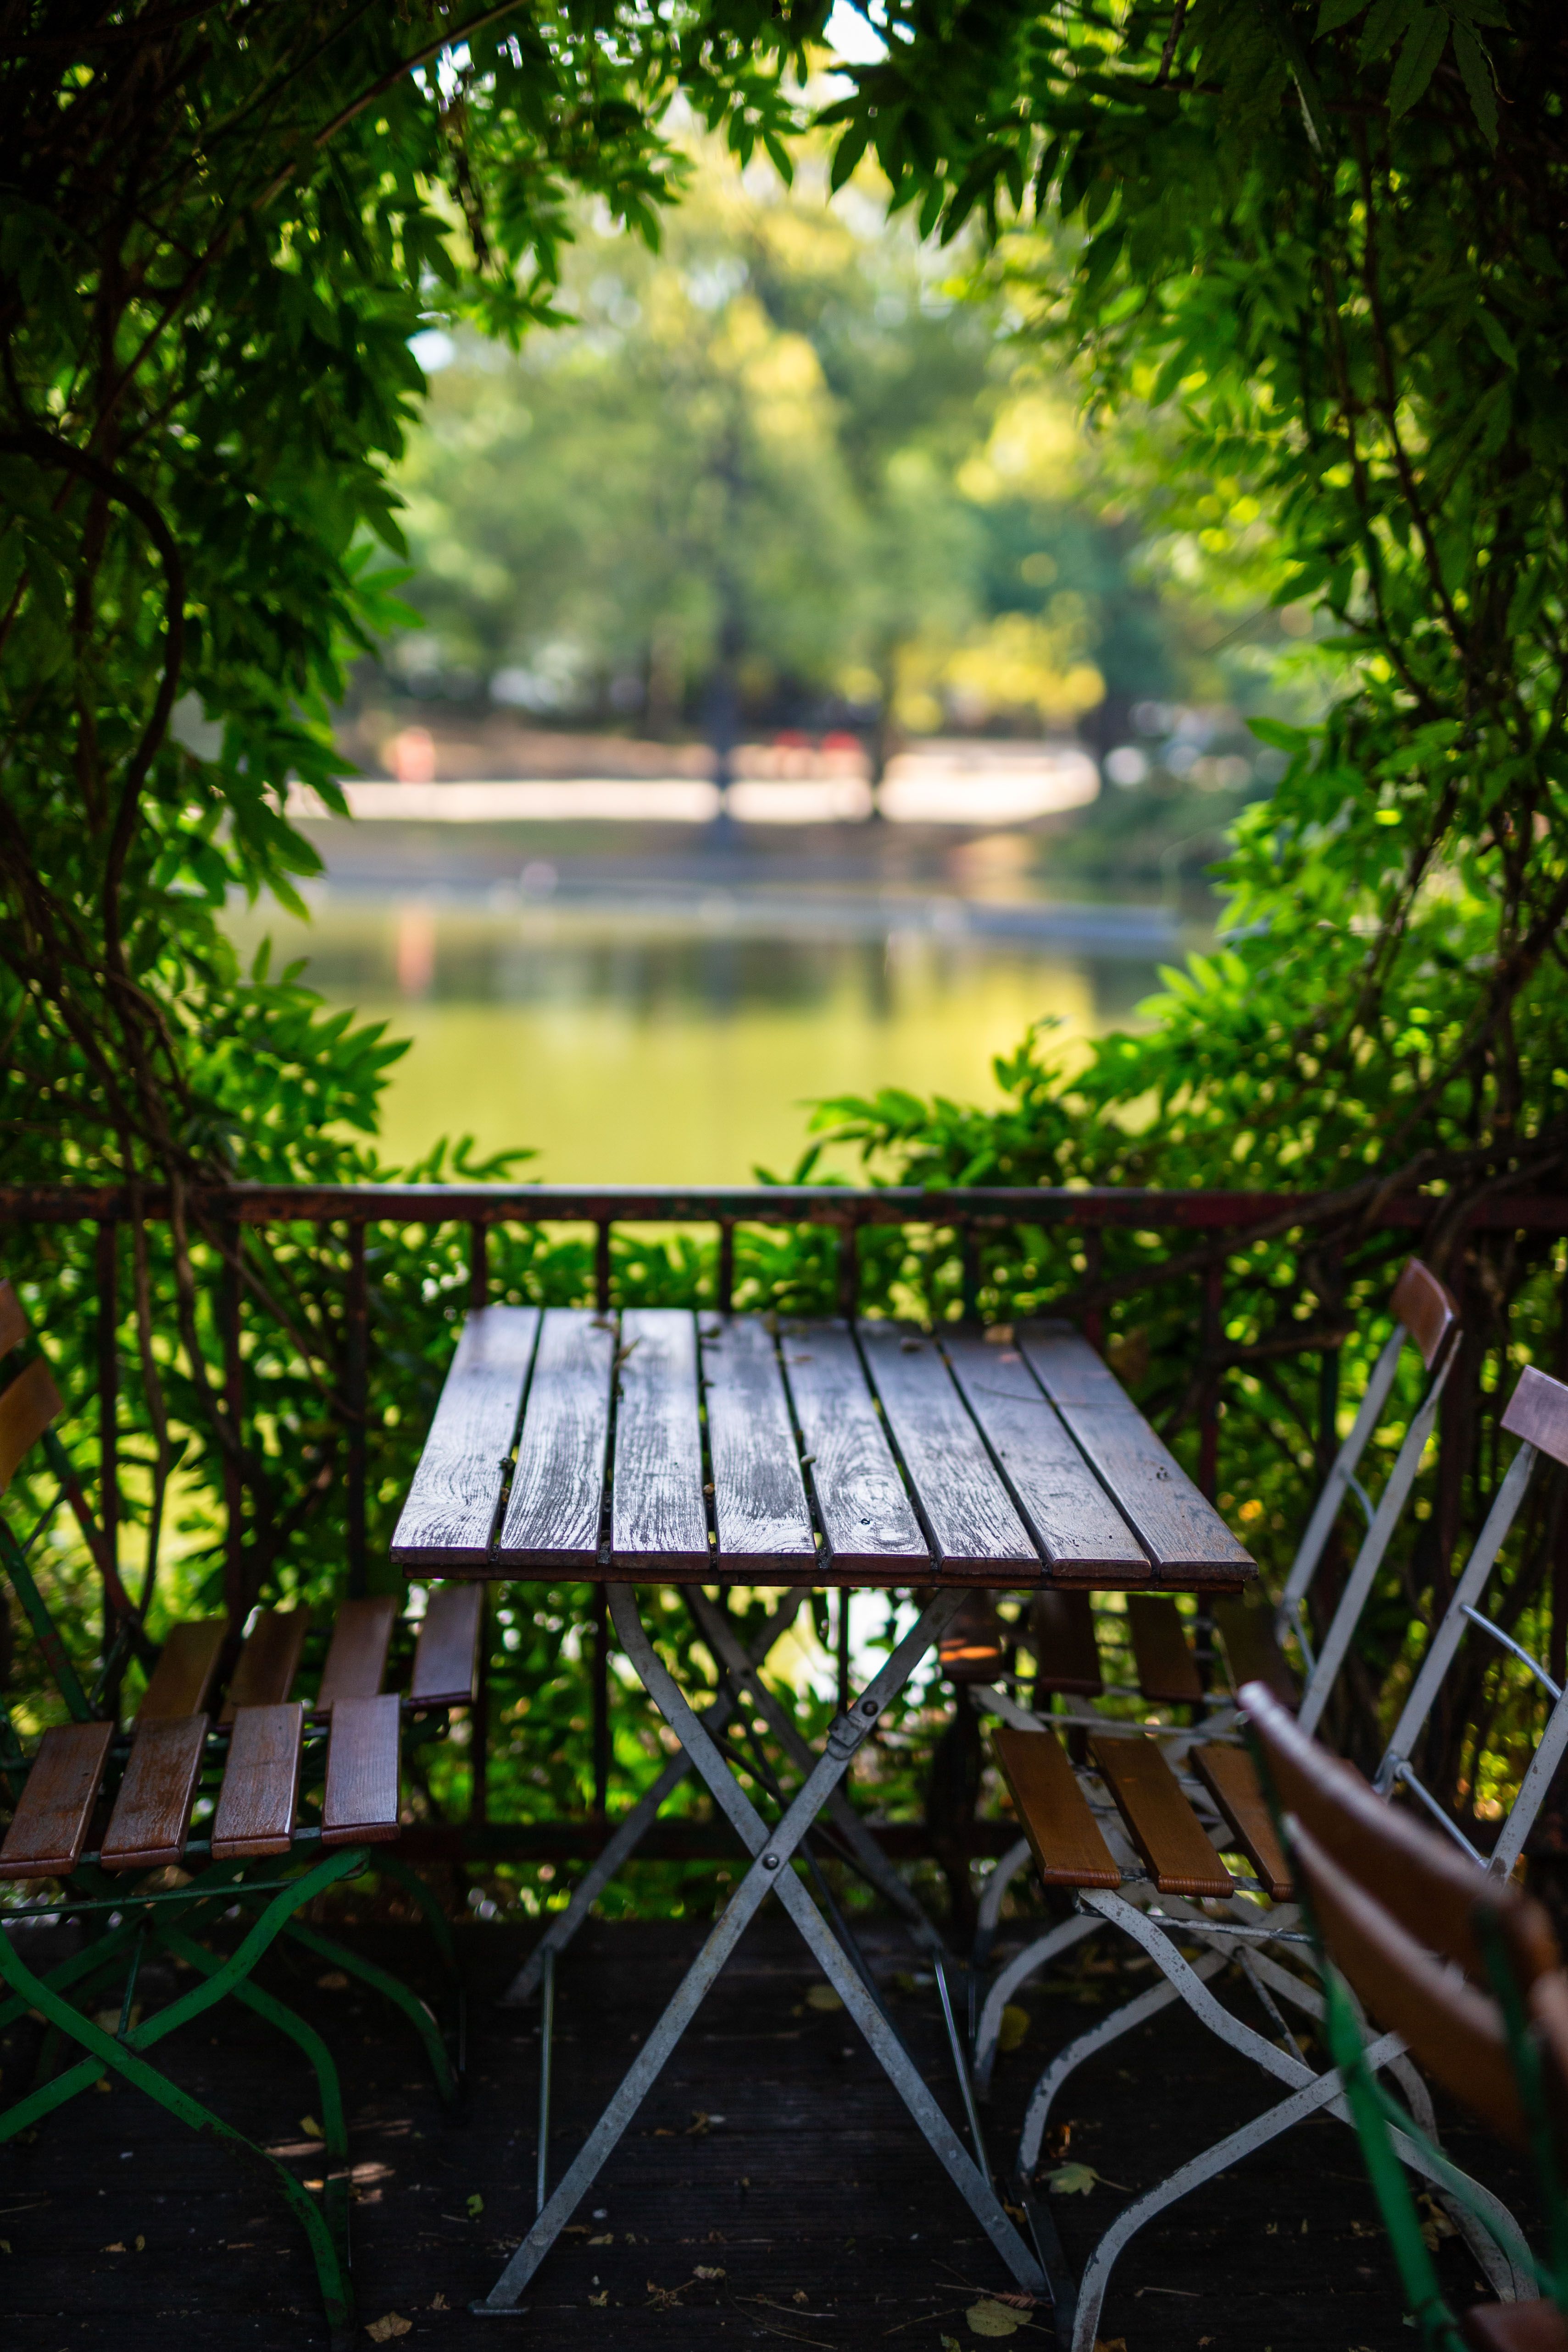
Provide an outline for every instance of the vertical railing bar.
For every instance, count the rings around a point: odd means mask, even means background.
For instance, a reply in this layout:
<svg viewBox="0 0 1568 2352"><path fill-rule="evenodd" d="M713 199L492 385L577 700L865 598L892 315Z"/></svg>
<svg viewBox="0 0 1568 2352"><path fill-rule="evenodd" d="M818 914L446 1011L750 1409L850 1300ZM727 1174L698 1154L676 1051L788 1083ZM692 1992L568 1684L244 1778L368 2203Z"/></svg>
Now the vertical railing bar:
<svg viewBox="0 0 1568 2352"><path fill-rule="evenodd" d="M851 1325L858 1319L859 1301L859 1275L857 1221L851 1216L844 1219L837 1227L837 1285L839 1315Z"/></svg>
<svg viewBox="0 0 1568 2352"><path fill-rule="evenodd" d="M120 1506L118 1474L119 1349L118 1344L118 1223L105 1219L97 1228L95 1259L97 1306L98 1405L100 1466L99 1516L105 1559L111 1568L117 1562ZM106 1580L104 1599L103 1654L107 1657L115 1635L115 1612Z"/></svg>
<svg viewBox="0 0 1568 2352"><path fill-rule="evenodd" d="M1084 1267L1084 1287L1092 1293L1103 1277L1104 1239L1103 1228L1093 1226L1086 1230L1083 1236ZM1082 1327L1085 1339L1099 1351L1103 1351L1105 1334L1104 1307L1097 1304L1086 1308Z"/></svg>
<svg viewBox="0 0 1568 2352"><path fill-rule="evenodd" d="M605 1218L595 1222L595 1310L602 1315L609 1313L611 1303L611 1220Z"/></svg>
<svg viewBox="0 0 1568 2352"><path fill-rule="evenodd" d="M840 1717L847 1713L850 1702L850 1592L847 1587L840 1586L837 1596L837 1706Z"/></svg>
<svg viewBox="0 0 1568 2352"><path fill-rule="evenodd" d="M962 1309L964 1322L973 1322L978 1318L981 1276L981 1238L973 1218L964 1217L961 1225L962 1275L963 1290Z"/></svg>
<svg viewBox="0 0 1568 2352"><path fill-rule="evenodd" d="M351 1597L363 1598L367 1589L368 1320L368 1291L366 1267L366 1227L356 1220L349 1225L347 1289L345 1304L345 1381L344 1406L348 1430L347 1447L346 1529L348 1590Z"/></svg>
<svg viewBox="0 0 1568 2352"><path fill-rule="evenodd" d="M719 1239L716 1304L719 1313L727 1314L732 1310L734 1288L734 1234L735 1221L731 1218L721 1218L719 1222Z"/></svg>
<svg viewBox="0 0 1568 2352"><path fill-rule="evenodd" d="M246 1612L243 1508L244 1485L240 1451L243 1441L244 1381L241 1343L242 1290L237 1264L243 1234L237 1223L227 1223L222 1227L225 1260L219 1292L224 1356L224 1397L231 1443L225 1448L224 1486L226 1509L225 1559L225 1598L231 1635L237 1632Z"/></svg>
<svg viewBox="0 0 1568 2352"><path fill-rule="evenodd" d="M477 1218L470 1223L469 1274L469 1310L482 1309L489 1301L489 1226L485 1221Z"/></svg>
<svg viewBox="0 0 1568 2352"><path fill-rule="evenodd" d="M471 1770L469 1812L469 1827L482 1829L488 1822L488 1783L490 1680L490 1654L493 1636L492 1606L493 1585L486 1584L481 1607L479 1671L470 1718L470 1752Z"/></svg>
<svg viewBox="0 0 1568 2352"><path fill-rule="evenodd" d="M1218 1433L1221 1381L1217 1363L1214 1363L1203 1381L1198 1486L1211 1505L1215 1501L1218 1484ZM1201 1341L1205 1359L1216 1359L1223 1336L1225 1263L1222 1257L1210 1265L1205 1272ZM1206 1694L1211 1685L1214 1664L1214 1620L1204 1598L1200 1594L1194 1625L1194 1660L1200 1685Z"/></svg>
<svg viewBox="0 0 1568 2352"><path fill-rule="evenodd" d="M601 1821L606 1815L610 1759L609 1686L609 1622L606 1589L601 1580L593 1586L595 1641L594 1649L593 1728L594 1811Z"/></svg>

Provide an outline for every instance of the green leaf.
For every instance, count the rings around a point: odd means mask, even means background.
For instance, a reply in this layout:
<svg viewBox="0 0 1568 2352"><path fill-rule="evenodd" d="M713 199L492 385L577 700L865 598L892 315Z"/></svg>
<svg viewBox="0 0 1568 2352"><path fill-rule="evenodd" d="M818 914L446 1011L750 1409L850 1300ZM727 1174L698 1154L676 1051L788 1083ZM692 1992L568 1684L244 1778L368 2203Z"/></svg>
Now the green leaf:
<svg viewBox="0 0 1568 2352"><path fill-rule="evenodd" d="M1364 12L1368 0L1322 0L1316 31L1320 37L1339 29Z"/></svg>
<svg viewBox="0 0 1568 2352"><path fill-rule="evenodd" d="M1479 126L1489 146L1496 146L1498 135L1498 115L1497 94L1489 53L1476 35L1465 25L1457 21L1452 25L1455 57Z"/></svg>
<svg viewBox="0 0 1568 2352"><path fill-rule="evenodd" d="M1437 6L1424 9L1405 35L1389 87L1390 119L1397 120L1410 110L1426 91L1447 47L1450 23L1445 11Z"/></svg>

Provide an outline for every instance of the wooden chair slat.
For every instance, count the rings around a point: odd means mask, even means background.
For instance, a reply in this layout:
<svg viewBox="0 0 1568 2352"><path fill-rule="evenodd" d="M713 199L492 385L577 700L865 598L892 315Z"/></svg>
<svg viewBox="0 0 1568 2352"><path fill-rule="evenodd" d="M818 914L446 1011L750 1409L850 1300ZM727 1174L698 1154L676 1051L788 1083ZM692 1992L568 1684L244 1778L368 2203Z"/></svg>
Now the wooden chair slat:
<svg viewBox="0 0 1568 2352"><path fill-rule="evenodd" d="M326 1712L342 1699L373 1697L380 1693L394 1624L398 1614L398 1603L393 1595L374 1595L344 1601L339 1605L315 1705L317 1712Z"/></svg>
<svg viewBox="0 0 1568 2352"><path fill-rule="evenodd" d="M1016 1811L1043 1883L1053 1885L1119 1889L1121 1873L1105 1841L1059 1738L1051 1731L1026 1731L1005 1726L992 1733L993 1753L1014 1800Z"/></svg>
<svg viewBox="0 0 1568 2352"><path fill-rule="evenodd" d="M322 1813L322 1844L330 1846L352 1843L391 1841L399 1834L399 1755L400 1706L395 1693L377 1696L341 1699L333 1706Z"/></svg>
<svg viewBox="0 0 1568 2352"><path fill-rule="evenodd" d="M140 1722L100 1853L103 1866L110 1871L178 1864L184 1852L201 1769L209 1718L205 1714Z"/></svg>
<svg viewBox="0 0 1568 2352"><path fill-rule="evenodd" d="M998 1572L1037 1582L1043 1565L934 1340L892 1322L866 1322L858 1327L863 1356L904 1465L941 1568L951 1575L983 1574L995 1581Z"/></svg>
<svg viewBox="0 0 1568 2352"><path fill-rule="evenodd" d="M310 1616L308 1607L286 1611L270 1609L261 1612L241 1652L219 1719L224 1725L233 1721L239 1708L275 1706L289 1698Z"/></svg>
<svg viewBox="0 0 1568 2352"><path fill-rule="evenodd" d="M25 1342L29 1334L29 1325L10 1278L0 1278L0 1357Z"/></svg>
<svg viewBox="0 0 1568 2352"><path fill-rule="evenodd" d="M414 1705L463 1704L472 1699L476 1685L478 1644L483 1618L485 1587L476 1581L437 1585L429 1591L424 1619L416 1643L409 1696Z"/></svg>
<svg viewBox="0 0 1568 2352"><path fill-rule="evenodd" d="M1102 1696L1104 1685L1089 1592L1058 1590L1037 1593L1030 1602L1028 1622L1037 1664L1036 1691L1089 1696Z"/></svg>
<svg viewBox="0 0 1568 2352"><path fill-rule="evenodd" d="M1235 1689L1249 1682L1263 1683L1281 1704L1294 1710L1300 1696L1296 1680L1275 1633L1273 1612L1260 1601L1232 1596L1215 1598L1212 1609L1213 1621L1222 1641Z"/></svg>
<svg viewBox="0 0 1568 2352"><path fill-rule="evenodd" d="M1231 1830L1239 1850L1245 1854L1274 1902L1291 1900L1293 1887L1288 1861L1280 1846L1268 1803L1250 1757L1241 1748L1205 1742L1189 1750L1189 1760Z"/></svg>
<svg viewBox="0 0 1568 2352"><path fill-rule="evenodd" d="M1449 1333L1458 1328L1459 1314L1458 1304L1443 1284L1419 1260L1412 1258L1405 1265L1391 1295L1392 1312L1414 1339L1429 1371Z"/></svg>
<svg viewBox="0 0 1568 2352"><path fill-rule="evenodd" d="M1531 1366L1524 1369L1501 1418L1501 1428L1542 1450L1559 1463L1568 1464L1568 1387Z"/></svg>
<svg viewBox="0 0 1568 2352"><path fill-rule="evenodd" d="M465 1324L390 1549L394 1562L413 1551L426 1564L476 1568L488 1558L539 1327L540 1309L502 1306L473 1310Z"/></svg>
<svg viewBox="0 0 1568 2352"><path fill-rule="evenodd" d="M993 1682L1006 1667L1006 1635L989 1591L968 1595L939 1642L939 1665L943 1675L953 1685Z"/></svg>
<svg viewBox="0 0 1568 2352"><path fill-rule="evenodd" d="M214 1821L211 1852L216 1861L288 1853L291 1844L299 1787L304 1710L298 1703L246 1705L234 1715L228 1758Z"/></svg>
<svg viewBox="0 0 1568 2352"><path fill-rule="evenodd" d="M1459 2315L1459 2331L1468 2352L1568 2352L1568 2321L1553 2304L1543 2301L1483 2305Z"/></svg>
<svg viewBox="0 0 1568 2352"><path fill-rule="evenodd" d="M496 1564L503 1570L555 1568L567 1574L593 1574L597 1568L616 1340L612 1323L588 1310L548 1309L543 1318Z"/></svg>
<svg viewBox="0 0 1568 2352"><path fill-rule="evenodd" d="M1249 1555L1150 1428L1094 1349L1070 1327L1036 1320L1018 1327L1019 1346L1079 1447L1120 1504L1159 1576L1173 1581L1207 1573L1237 1582L1256 1573Z"/></svg>
<svg viewBox="0 0 1568 2352"><path fill-rule="evenodd" d="M48 1425L66 1410L47 1362L39 1356L27 1363L0 1395L0 1494L4 1494L20 1463Z"/></svg>
<svg viewBox="0 0 1568 2352"><path fill-rule="evenodd" d="M686 1309L629 1309L622 1316L618 1402L616 1424L611 1549L614 1566L629 1573L654 1569L664 1577L709 1576L713 1570L705 1500L699 1404L695 1317Z"/></svg>
<svg viewBox="0 0 1568 2352"><path fill-rule="evenodd" d="M930 1561L930 1549L900 1476L854 1341L845 1324L784 1328L781 1349L785 1377L803 1439L805 1465L817 1511L836 1572L884 1582L899 1577L900 1562L922 1570Z"/></svg>
<svg viewBox="0 0 1568 2352"><path fill-rule="evenodd" d="M1160 1891L1193 1896L1229 1896L1235 1885L1161 1750L1152 1738L1090 1735L1092 1762L1112 1795L1130 1834Z"/></svg>
<svg viewBox="0 0 1568 2352"><path fill-rule="evenodd" d="M774 1341L759 1316L700 1317L700 1360L714 1498L717 1567L722 1574L775 1568L787 1578L816 1565L817 1547Z"/></svg>
<svg viewBox="0 0 1568 2352"><path fill-rule="evenodd" d="M1156 1704L1203 1704L1203 1687L1180 1612L1171 1595L1129 1594L1126 1604L1129 1633L1139 1689L1145 1698Z"/></svg>
<svg viewBox="0 0 1568 2352"><path fill-rule="evenodd" d="M1471 1911L1481 1895L1504 1916L1522 1983L1558 1965L1559 1954L1544 1913L1514 1889L1483 1874L1455 1848L1430 1836L1400 1810L1377 1797L1351 1766L1333 1757L1300 1731L1294 1717L1260 1685L1247 1685L1239 1697L1264 1760L1264 1776L1279 1805L1334 1854L1357 1881L1376 1888L1378 1901L1416 1942L1456 1961L1477 1985L1487 1983L1487 1968L1471 1927Z"/></svg>
<svg viewBox="0 0 1568 2352"><path fill-rule="evenodd" d="M116 1727L110 1722L89 1722L54 1727L44 1733L0 1852L0 1880L18 1880L67 1875L76 1868L84 1846Z"/></svg>
<svg viewBox="0 0 1568 2352"><path fill-rule="evenodd" d="M226 1620L213 1619L178 1623L171 1628L136 1715L139 1725L195 1716L204 1709L226 1635Z"/></svg>
<svg viewBox="0 0 1568 2352"><path fill-rule="evenodd" d="M1343 1870L1314 1835L1292 1815L1288 1823L1297 1877L1311 1906L1314 1923L1331 1957L1378 2023L1399 2033L1424 2067L1512 2144L1521 2144L1525 2131L1500 2011L1495 2002L1447 1968L1359 1883L1361 1871ZM1468 1865L1474 1895L1488 1893L1486 1874Z"/></svg>
<svg viewBox="0 0 1568 2352"><path fill-rule="evenodd" d="M1110 1573L1120 1578L1137 1578L1150 1570L1145 1553L1090 1468L1017 1348L994 1345L972 1333L943 1334L940 1342L966 1402L996 1456L1030 1534L1048 1563L1059 1574Z"/></svg>

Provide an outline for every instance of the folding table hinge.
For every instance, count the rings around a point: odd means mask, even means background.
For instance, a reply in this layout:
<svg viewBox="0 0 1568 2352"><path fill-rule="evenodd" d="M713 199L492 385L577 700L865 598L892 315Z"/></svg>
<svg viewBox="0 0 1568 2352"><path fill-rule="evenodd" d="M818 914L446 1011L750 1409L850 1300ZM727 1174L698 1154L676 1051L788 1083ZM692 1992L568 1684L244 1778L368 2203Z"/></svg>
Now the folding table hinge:
<svg viewBox="0 0 1568 2352"><path fill-rule="evenodd" d="M861 1698L849 1709L837 1717L827 1735L826 1748L835 1757L847 1758L853 1755L872 1729L879 1711L879 1702L870 1698Z"/></svg>

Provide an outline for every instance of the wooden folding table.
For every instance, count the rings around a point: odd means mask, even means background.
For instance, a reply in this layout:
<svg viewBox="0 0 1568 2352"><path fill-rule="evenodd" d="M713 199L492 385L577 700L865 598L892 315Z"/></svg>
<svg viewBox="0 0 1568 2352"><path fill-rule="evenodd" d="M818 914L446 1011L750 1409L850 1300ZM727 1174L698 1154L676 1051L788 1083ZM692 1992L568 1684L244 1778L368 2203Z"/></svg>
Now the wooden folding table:
<svg viewBox="0 0 1568 2352"><path fill-rule="evenodd" d="M826 1808L879 1879L917 1909L839 1788L855 1753L973 1590L1064 1587L1236 1591L1257 1573L1250 1557L1193 1485L1093 1349L1069 1326L1037 1321L1006 1337L952 1328L928 1334L889 1322L809 1322L667 1309L584 1310L490 1307L468 1317L394 1541L392 1558L412 1574L605 1582L618 1639L683 1751L616 1835L547 1941L552 1957L683 1771L697 1769L753 1861L603 2116L478 2311L510 2312L614 2148L750 1921L771 1894L783 1903L934 2151L1019 2284L1038 2294L1047 2281L977 2158L947 2119L792 1862ZM775 1724L805 1778L774 1822L760 1815L712 1736L743 1693L753 1706L768 1696L705 1585L786 1589L766 1633L773 1640L794 1612L789 1596L827 1587L935 1588L916 1625L813 1753L787 1720ZM635 1586L685 1584L728 1686L700 1717L658 1657L636 1606Z"/></svg>

